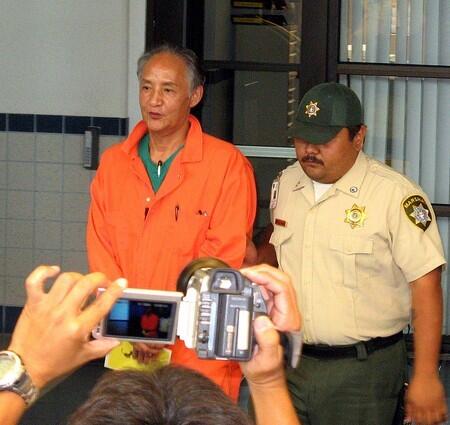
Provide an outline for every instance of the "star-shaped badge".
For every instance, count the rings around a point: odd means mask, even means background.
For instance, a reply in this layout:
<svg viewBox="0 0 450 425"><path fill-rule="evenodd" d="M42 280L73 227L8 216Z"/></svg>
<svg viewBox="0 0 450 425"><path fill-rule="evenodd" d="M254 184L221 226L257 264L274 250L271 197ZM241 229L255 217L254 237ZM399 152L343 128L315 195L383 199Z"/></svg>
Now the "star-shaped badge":
<svg viewBox="0 0 450 425"><path fill-rule="evenodd" d="M349 223L352 229L356 227L362 227L367 217L365 211L365 206L358 206L354 203L351 209L346 209L345 211L346 217L344 221L345 223Z"/></svg>
<svg viewBox="0 0 450 425"><path fill-rule="evenodd" d="M420 202L418 206L414 205L413 206L413 212L409 214L410 216L414 218L416 226L419 222L422 226L426 226L427 222L431 221L431 219L429 215L429 211L421 204Z"/></svg>
<svg viewBox="0 0 450 425"><path fill-rule="evenodd" d="M318 106L318 102L316 101L317 102L310 101L308 105L306 105L305 110L305 114L307 114L309 118L312 116L317 116L317 112L321 110L320 109Z"/></svg>

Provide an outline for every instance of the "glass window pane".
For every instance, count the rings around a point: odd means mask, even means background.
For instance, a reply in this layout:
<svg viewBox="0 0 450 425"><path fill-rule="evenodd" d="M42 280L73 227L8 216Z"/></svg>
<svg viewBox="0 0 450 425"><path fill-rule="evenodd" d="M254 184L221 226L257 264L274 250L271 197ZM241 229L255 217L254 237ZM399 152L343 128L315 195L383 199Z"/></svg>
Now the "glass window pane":
<svg viewBox="0 0 450 425"><path fill-rule="evenodd" d="M450 80L408 78L349 76L350 86L359 96L364 108L364 119L368 129L364 148L365 152L386 163L420 184L434 203L450 204L450 145L449 141L450 129L450 121L448 117L448 106L450 102ZM341 82L345 84L348 76L341 76Z"/></svg>
<svg viewBox="0 0 450 425"><path fill-rule="evenodd" d="M298 102L298 83L297 72L237 71L217 72L217 78L211 77L208 84L202 112L202 118L206 131L228 140L232 140L234 144L260 146L288 146L287 129L293 122Z"/></svg>
<svg viewBox="0 0 450 425"><path fill-rule="evenodd" d="M292 1L278 0L245 1L231 0L209 0L205 2L204 60L237 61L275 63L299 63L300 49L300 26L301 0Z"/></svg>
<svg viewBox="0 0 450 425"><path fill-rule="evenodd" d="M450 33L449 29L450 15L450 1L444 0L343 0L341 4L341 18L340 61L433 65L450 65Z"/></svg>

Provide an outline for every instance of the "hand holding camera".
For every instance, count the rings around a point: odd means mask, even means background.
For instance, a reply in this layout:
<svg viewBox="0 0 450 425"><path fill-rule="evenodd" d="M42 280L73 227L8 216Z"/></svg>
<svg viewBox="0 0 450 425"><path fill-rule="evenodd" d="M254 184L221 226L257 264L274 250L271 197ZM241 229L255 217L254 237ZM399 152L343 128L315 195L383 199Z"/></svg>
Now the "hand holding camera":
<svg viewBox="0 0 450 425"><path fill-rule="evenodd" d="M195 267L180 278L180 288L183 292L178 293L157 291L142 298L142 291L130 290L125 296L122 291L127 282L123 278L111 283L103 274L95 273L84 276L77 273L64 273L59 276L59 267L40 266L31 273L26 282L27 302L16 326L9 349L19 354L34 386L40 389L52 380L73 370L91 359L102 357L117 344L117 337L94 341L88 340L92 327L102 319L102 326L114 321L119 325L121 315L129 319L132 315L130 306L135 302L153 303L147 319L138 321L143 329L135 335L153 335L156 329L161 348L166 342L180 316L176 316L182 301L189 301L188 311L195 307L193 316L196 325L189 334L198 336L192 340L197 350L206 342L197 343L199 332L199 321L210 322L204 329L211 333L214 344L206 344L206 355L214 355L230 347L239 354L238 343L243 345L243 336L247 334L250 360L242 362L241 366L248 379L258 416L265 419L267 423L275 423L277 419L276 411L282 411L286 423L298 423L288 396L280 358L282 351L276 329L284 331L298 331L301 322L289 280L283 273L265 265L245 269L240 273L208 258L207 264L194 262ZM1 423L16 423L27 406L19 395L9 391L1 392L3 406L9 406L1 412ZM202 293L216 293L218 303L210 302L211 310L216 309L216 320L200 320L201 303L193 300L201 299ZM122 322L122 326L98 328L93 332L99 337L115 329L122 339L130 339L126 335L129 329ZM237 318L237 332L216 321L225 316ZM101 286L105 288L92 304L87 304L90 294ZM55 277L55 283L47 293L44 289L45 281ZM273 411L274 387L280 409ZM273 323L259 311L265 311L266 305ZM250 323L239 323L239 317L250 317ZM253 351L253 335L259 344ZM118 305L120 314L113 313ZM156 309L158 318L152 317ZM190 299L187 294L190 288Z"/></svg>
<svg viewBox="0 0 450 425"><path fill-rule="evenodd" d="M90 341L88 336L92 328L110 309L122 293L127 281L121 278L112 283L102 273L92 273L84 276L77 273L60 273L59 267L39 266L29 275L26 282L27 301L16 325L9 348L21 356L22 360L36 387L41 388L55 378L69 372L88 361L103 356L118 343L110 340L98 341ZM91 293L100 286L104 288L104 296L98 298L91 304L86 307L86 302ZM49 292L45 292L45 281L55 277L55 281Z"/></svg>
<svg viewBox="0 0 450 425"><path fill-rule="evenodd" d="M254 342L252 326L256 316L267 314L269 308L276 328L281 331L292 331L300 329L300 319L292 287L287 283L285 275L268 266L262 265L243 270L243 273L227 267L223 262L213 258L200 258L190 263L181 273L177 285L178 292L129 289L125 291L122 297L93 333L95 338L118 338L138 343L163 344L173 344L177 335L184 341L185 345L196 350L198 357L208 359L230 359L247 362L252 357ZM156 324L151 333L143 329L143 322ZM157 318L144 320L144 316L150 309ZM252 282L245 275L257 282Z"/></svg>

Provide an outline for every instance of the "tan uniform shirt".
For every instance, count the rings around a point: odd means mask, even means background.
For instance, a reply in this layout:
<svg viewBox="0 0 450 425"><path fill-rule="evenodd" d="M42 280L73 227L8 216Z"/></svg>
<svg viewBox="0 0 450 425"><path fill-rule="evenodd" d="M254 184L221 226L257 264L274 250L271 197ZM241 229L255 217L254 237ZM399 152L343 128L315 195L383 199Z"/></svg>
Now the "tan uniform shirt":
<svg viewBox="0 0 450 425"><path fill-rule="evenodd" d="M298 162L284 170L279 178L278 196L272 211L273 234L270 241L275 247L280 268L292 276L297 294L298 302L304 317L304 342L335 345L346 344L379 336L389 336L402 330L409 322L411 303L409 283L445 263L442 245L431 204L420 187L389 167L367 156L361 152L352 168L316 202L312 182L305 174Z"/></svg>

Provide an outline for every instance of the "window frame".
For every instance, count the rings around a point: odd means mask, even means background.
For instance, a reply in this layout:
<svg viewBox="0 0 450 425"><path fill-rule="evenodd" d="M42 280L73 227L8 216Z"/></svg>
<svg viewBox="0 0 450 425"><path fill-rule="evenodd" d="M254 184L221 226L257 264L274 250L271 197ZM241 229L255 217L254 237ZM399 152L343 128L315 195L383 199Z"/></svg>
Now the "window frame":
<svg viewBox="0 0 450 425"><path fill-rule="evenodd" d="M294 64L204 60L204 65L208 81L215 81L234 71L246 71L297 72L299 80L299 98L314 85L328 81L338 81L341 75L346 75L349 81L351 75L399 77L450 79L450 66L444 66L347 62L339 61L340 31L340 15L342 0L318 0L312 1L302 0L302 23L301 27L302 39L299 64ZM205 0L197 0L193 2L186 0L147 0L146 48L165 41L183 45L192 49L203 59L203 41ZM293 149L288 147L238 146L246 155L263 158L267 157L292 158ZM450 217L450 203L448 204L433 204L437 217ZM193 112L197 115L201 115L201 109ZM179 32L172 31L173 28L182 28Z"/></svg>

